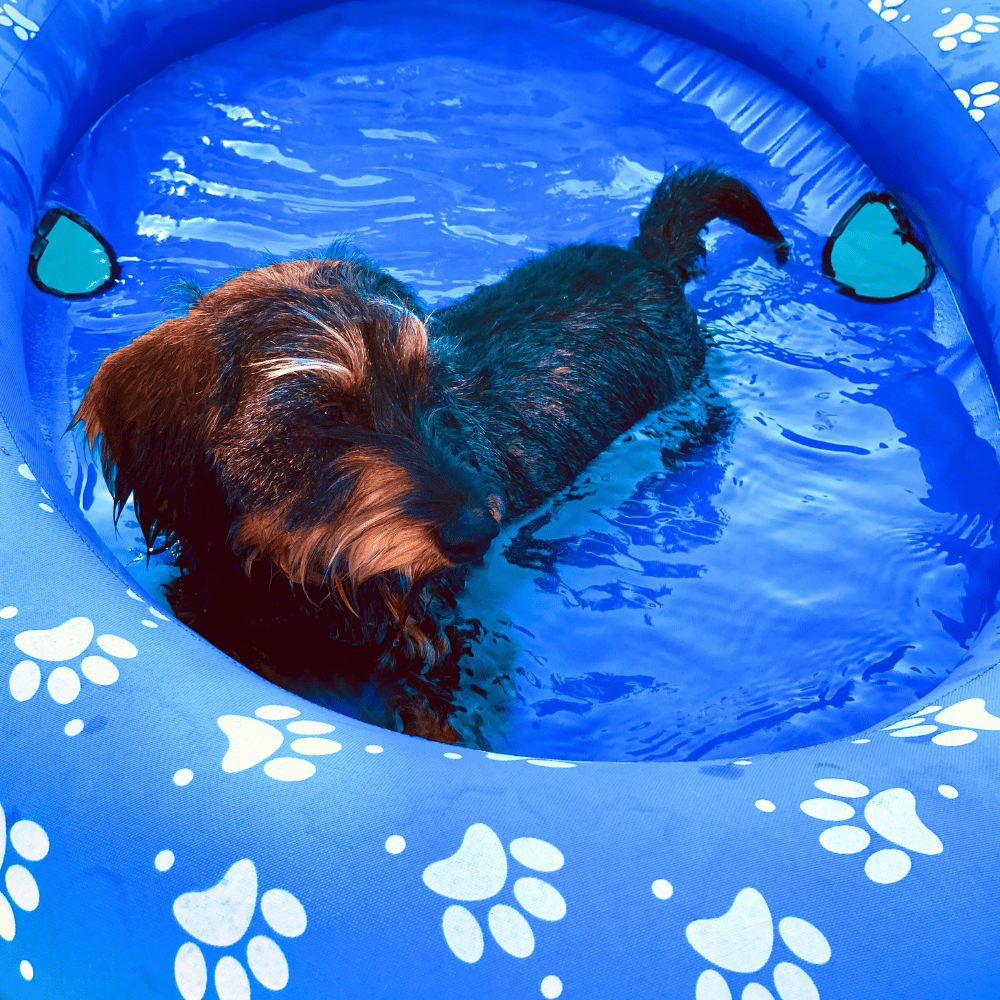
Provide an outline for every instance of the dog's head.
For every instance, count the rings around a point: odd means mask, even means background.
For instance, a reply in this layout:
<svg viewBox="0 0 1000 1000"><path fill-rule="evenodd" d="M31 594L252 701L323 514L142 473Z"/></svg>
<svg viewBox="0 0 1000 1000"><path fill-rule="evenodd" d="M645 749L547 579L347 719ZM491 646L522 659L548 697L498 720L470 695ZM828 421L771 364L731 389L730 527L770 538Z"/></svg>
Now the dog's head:
<svg viewBox="0 0 1000 1000"><path fill-rule="evenodd" d="M350 591L369 580L383 580L389 608L400 618L407 589L433 573L482 556L497 532L503 504L486 484L476 457L463 441L461 418L435 388L422 305L407 287L362 258L278 263L241 274L197 299L183 318L171 319L106 358L75 416L99 454L119 512L132 493L137 518L150 545L157 534L202 549L222 538L247 567L257 558L268 558L290 579L299 583L325 583L349 606Z"/></svg>

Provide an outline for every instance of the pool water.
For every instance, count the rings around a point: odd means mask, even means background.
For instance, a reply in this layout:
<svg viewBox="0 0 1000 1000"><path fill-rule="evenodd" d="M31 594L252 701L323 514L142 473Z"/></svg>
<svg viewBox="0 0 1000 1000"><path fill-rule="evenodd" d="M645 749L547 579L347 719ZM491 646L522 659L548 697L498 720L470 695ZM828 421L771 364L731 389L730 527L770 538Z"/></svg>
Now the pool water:
<svg viewBox="0 0 1000 1000"><path fill-rule="evenodd" d="M167 285L183 277L210 286L270 258L318 255L344 234L435 306L454 301L549 245L589 239L625 244L664 169L683 162L714 161L753 184L792 245L790 263L779 271L767 246L720 221L708 228L708 275L689 287L689 298L714 332L709 385L730 407L729 427L706 446L676 454L677 411L651 415L590 466L571 488L502 533L461 594L459 626L468 640L452 720L467 745L524 756L613 760L714 759L801 747L855 734L928 692L957 665L993 606L1000 581L993 527L1000 501L996 405L943 276L913 298L889 304L860 303L839 294L820 269L825 238L858 197L881 186L836 134L790 95L721 55L628 21L555 3L509 4L495 15L435 4L348 3L277 26L266 26L174 65L121 101L83 137L48 191L42 209L63 204L84 215L114 246L124 273L114 289L90 300L60 301L29 287L28 366L39 417L68 483L98 532L150 592L173 573L168 556L145 565L145 545L128 510L114 533L108 491L77 440L61 435L102 356L163 320ZM378 720L378 706L336 703L342 711Z"/></svg>

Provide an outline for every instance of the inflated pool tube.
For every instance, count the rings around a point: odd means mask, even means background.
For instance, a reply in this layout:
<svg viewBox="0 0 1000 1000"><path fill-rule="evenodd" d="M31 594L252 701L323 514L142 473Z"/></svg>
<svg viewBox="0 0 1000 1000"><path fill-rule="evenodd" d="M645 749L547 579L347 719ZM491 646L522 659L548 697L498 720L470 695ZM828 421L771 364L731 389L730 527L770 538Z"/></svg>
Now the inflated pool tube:
<svg viewBox="0 0 1000 1000"><path fill-rule="evenodd" d="M260 22L325 6L317 1L10 0L0 16L2 314L0 404L0 646L3 650L0 887L0 993L5 998L285 997L336 1000L478 998L833 1000L984 998L1000 995L997 937L1000 716L997 623L987 623L965 660L910 716L838 742L765 757L706 763L575 763L460 751L356 723L280 691L223 656L160 611L98 543L54 468L29 399L21 334L25 281L41 193L78 138L115 101L165 65ZM998 18L906 0L632 0L589 4L639 23L636 57L660 80L685 68L658 63L651 27L685 37L753 67L818 111L865 160L922 232L950 280L987 372L996 386L1000 280L996 220L1000 158L991 140L989 51ZM764 97L747 120L768 121Z"/></svg>

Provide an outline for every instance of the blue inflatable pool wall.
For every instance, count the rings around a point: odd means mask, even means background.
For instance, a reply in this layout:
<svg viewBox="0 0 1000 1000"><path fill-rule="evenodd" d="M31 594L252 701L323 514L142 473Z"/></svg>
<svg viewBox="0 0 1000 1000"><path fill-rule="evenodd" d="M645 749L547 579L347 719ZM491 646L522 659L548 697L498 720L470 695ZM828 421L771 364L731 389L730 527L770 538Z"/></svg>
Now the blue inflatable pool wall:
<svg viewBox="0 0 1000 1000"><path fill-rule="evenodd" d="M231 661L165 615L98 543L55 469L29 399L21 332L27 262L41 194L76 141L113 103L166 65L261 22L319 9L324 3L17 0L0 17L0 55L4 68L0 153L4 294L2 300L0 627L10 685L2 694L0 993L6 998L204 997L373 998L520 997L836 1000L1000 997L996 918L1000 693L997 621L987 622L964 662L910 713L845 741L734 762L649 764L576 763L461 751L365 726L282 692ZM977 123L955 98L988 74L994 14L973 16L913 0L636 1L577 4L633 21L614 41L657 72L654 29L683 36L747 64L798 96L832 124L908 211L947 274L987 375L998 386L998 136L988 115Z"/></svg>

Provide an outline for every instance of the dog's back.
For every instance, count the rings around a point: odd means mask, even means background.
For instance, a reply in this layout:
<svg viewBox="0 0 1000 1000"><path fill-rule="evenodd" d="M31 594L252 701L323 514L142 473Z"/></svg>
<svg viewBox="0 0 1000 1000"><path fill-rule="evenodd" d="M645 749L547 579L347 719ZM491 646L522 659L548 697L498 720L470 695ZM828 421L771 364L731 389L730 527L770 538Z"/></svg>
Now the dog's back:
<svg viewBox="0 0 1000 1000"><path fill-rule="evenodd" d="M711 219L723 216L773 245L779 265L787 258L787 244L754 193L742 182L712 167L678 171L664 178L640 218L640 233L626 249L606 244L586 243L555 248L518 266L498 283L481 287L464 300L434 313L428 327L451 363L442 379L449 384L455 411L472 415L466 434L480 435L500 451L509 488L507 515L522 514L571 481L583 467L646 413L666 405L689 387L705 362L706 342L695 312L684 298L684 282L698 274L705 249L699 233ZM478 422L478 414L487 414L487 427Z"/></svg>

